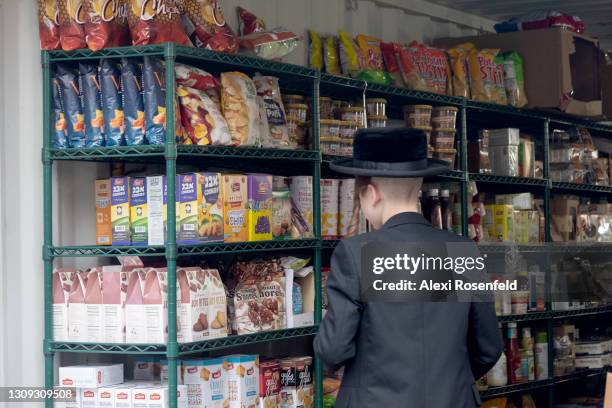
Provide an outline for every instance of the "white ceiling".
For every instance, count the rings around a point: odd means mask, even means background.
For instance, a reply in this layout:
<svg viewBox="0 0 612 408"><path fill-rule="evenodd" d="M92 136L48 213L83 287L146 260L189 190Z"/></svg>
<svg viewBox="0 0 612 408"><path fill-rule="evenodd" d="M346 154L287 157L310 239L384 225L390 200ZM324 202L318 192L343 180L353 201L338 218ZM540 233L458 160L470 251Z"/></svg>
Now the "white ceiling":
<svg viewBox="0 0 612 408"><path fill-rule="evenodd" d="M608 0L497 0L429 0L429 1L465 12L500 21L532 11L543 10L556 10L581 17L585 23L585 34L599 38L603 49L612 50L612 1Z"/></svg>

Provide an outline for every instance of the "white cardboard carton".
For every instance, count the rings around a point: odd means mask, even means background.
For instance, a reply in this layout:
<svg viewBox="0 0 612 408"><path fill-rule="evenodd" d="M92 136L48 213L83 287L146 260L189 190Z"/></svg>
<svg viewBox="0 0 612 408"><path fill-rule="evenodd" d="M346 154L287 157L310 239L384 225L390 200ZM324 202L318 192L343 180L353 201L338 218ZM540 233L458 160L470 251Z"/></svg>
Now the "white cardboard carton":
<svg viewBox="0 0 612 408"><path fill-rule="evenodd" d="M208 338L216 338L227 337L227 296L219 273L217 269L208 269L204 271L206 275L205 296L207 300L208 308L209 327L208 334Z"/></svg>
<svg viewBox="0 0 612 408"><path fill-rule="evenodd" d="M194 360L184 361L184 382L187 387L188 403L188 408L198 408L202 407L213 408L227 408L224 403L227 398L226 389L226 379L224 367L224 361L221 357L216 359Z"/></svg>
<svg viewBox="0 0 612 408"><path fill-rule="evenodd" d="M103 337L104 330L103 323L102 279L102 268L95 267L88 271L87 278L85 295L86 313L86 319L87 341L96 343L106 341Z"/></svg>
<svg viewBox="0 0 612 408"><path fill-rule="evenodd" d="M227 384L229 404L229 408L256 407L259 393L259 369L258 356L254 355L232 355L224 357L226 370L224 375L227 375Z"/></svg>
<svg viewBox="0 0 612 408"><path fill-rule="evenodd" d="M164 181L164 176L150 176L146 178L146 183L148 215L148 245L164 245L164 228L163 205Z"/></svg>
<svg viewBox="0 0 612 408"><path fill-rule="evenodd" d="M111 365L80 365L59 367L59 384L65 387L90 388L101 387L123 383L123 364L113 364Z"/></svg>
<svg viewBox="0 0 612 408"><path fill-rule="evenodd" d="M87 342L87 330L86 317L85 290L84 276L82 272L78 272L73 281L69 297L68 315L69 333L69 341L78 342Z"/></svg>
<svg viewBox="0 0 612 408"><path fill-rule="evenodd" d="M97 408L116 408L116 394L117 388L114 386L110 386L108 387L102 387L98 389L98 402Z"/></svg>
<svg viewBox="0 0 612 408"><path fill-rule="evenodd" d="M147 388L143 388L139 387L138 388L134 388L132 391L132 408L148 408L147 395Z"/></svg>
<svg viewBox="0 0 612 408"><path fill-rule="evenodd" d="M69 331L68 310L69 298L71 290L72 282L76 274L76 269L56 269L53 273L52 281L53 291L52 319L53 323L53 339L56 341L69 341Z"/></svg>
<svg viewBox="0 0 612 408"><path fill-rule="evenodd" d="M161 368L160 373L160 378L162 383L166 383L169 381L168 378L168 367L167 360L161 360L160 363ZM182 360L177 360L177 382L179 385L184 384L183 379L183 364Z"/></svg>
<svg viewBox="0 0 612 408"><path fill-rule="evenodd" d="M102 291L102 308L103 342L108 343L125 343L125 302L127 294L128 272L123 271L121 266L104 266L102 269L102 280L103 284Z"/></svg>
<svg viewBox="0 0 612 408"><path fill-rule="evenodd" d="M115 408L133 408L132 398L132 394L133 388L128 385L124 383L119 385L115 388Z"/></svg>
<svg viewBox="0 0 612 408"><path fill-rule="evenodd" d="M99 388L83 388L79 390L80 392L81 408L98 408L98 402Z"/></svg>
<svg viewBox="0 0 612 408"><path fill-rule="evenodd" d="M160 369L160 365L159 360L153 357L140 357L134 361L133 372L133 376L134 380L145 381L153 381L159 378Z"/></svg>
<svg viewBox="0 0 612 408"><path fill-rule="evenodd" d="M178 269L177 274L177 285L180 290L180 302L178 302L178 322L177 339L179 343L183 343L201 341L208 337L209 329L209 325L212 321L208 315L208 301L205 290L206 280L206 272L198 267L187 267Z"/></svg>

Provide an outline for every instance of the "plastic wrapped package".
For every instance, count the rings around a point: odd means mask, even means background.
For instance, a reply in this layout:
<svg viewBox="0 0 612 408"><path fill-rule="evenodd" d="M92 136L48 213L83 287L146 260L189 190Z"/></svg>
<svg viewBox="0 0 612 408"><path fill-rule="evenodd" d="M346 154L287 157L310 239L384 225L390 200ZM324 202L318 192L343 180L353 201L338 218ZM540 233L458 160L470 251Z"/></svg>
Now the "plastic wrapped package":
<svg viewBox="0 0 612 408"><path fill-rule="evenodd" d="M58 9L57 0L38 0L38 18L39 28L40 48L43 50L55 50L60 48L59 12Z"/></svg>
<svg viewBox="0 0 612 408"><path fill-rule="evenodd" d="M364 58L363 68L381 72L384 68L383 58L380 46L381 40L375 37L360 34L355 38L361 54Z"/></svg>
<svg viewBox="0 0 612 408"><path fill-rule="evenodd" d="M221 113L219 105L203 90L191 88L180 85L177 88L177 94L179 101L181 116L181 120L187 136L188 140L182 142L186 144L207 145L227 145L231 144L231 139L227 122Z"/></svg>
<svg viewBox="0 0 612 408"><path fill-rule="evenodd" d="M364 66L363 57L357 45L345 30L341 30L339 33L339 54L341 70L344 75L354 77L359 74L363 67Z"/></svg>
<svg viewBox="0 0 612 408"><path fill-rule="evenodd" d="M470 43L466 43L450 48L447 52L449 56L450 63L452 74L452 81L453 95L461 97L470 98L470 79L468 61L468 53L474 46Z"/></svg>
<svg viewBox="0 0 612 408"><path fill-rule="evenodd" d="M508 52L503 54L502 54L504 61L504 81L508 104L518 107L523 107L527 105L527 99L525 90L522 59L518 53L519 52Z"/></svg>
<svg viewBox="0 0 612 408"><path fill-rule="evenodd" d="M601 158L593 159L592 164L593 169L595 177L595 185L602 185L606 186L610 185L609 174L609 160L607 157L603 158L599 157Z"/></svg>
<svg viewBox="0 0 612 408"><path fill-rule="evenodd" d="M271 76L263 76L260 74L256 74L253 79L259 97L263 99L264 110L269 130L267 134L262 134L262 146L273 148L290 148L285 111L281 96L278 78Z"/></svg>
<svg viewBox="0 0 612 408"><path fill-rule="evenodd" d="M499 33L537 29L541 29L551 27L560 27L578 33L583 33L585 27L584 22L580 17L552 10L535 10L520 16L509 19L494 25L495 31Z"/></svg>
<svg viewBox="0 0 612 408"><path fill-rule="evenodd" d="M497 49L485 49L479 50L473 47L468 53L468 65L469 69L471 90L470 90L472 99L484 102L493 102L498 100L495 77L497 71L496 69L495 58L500 51ZM503 79L498 81L503 85Z"/></svg>
<svg viewBox="0 0 612 408"><path fill-rule="evenodd" d="M58 79L54 77L52 84L52 97L53 101L52 118L54 129L52 140L52 148L57 149L64 149L69 147L67 135L67 125L62 106L62 102L60 96L60 85Z"/></svg>
<svg viewBox="0 0 612 408"><path fill-rule="evenodd" d="M299 45L300 39L298 35L290 31L283 28L277 28L270 31L261 33L254 33L239 38L240 49L244 51L265 59L279 59L289 54Z"/></svg>
<svg viewBox="0 0 612 408"><path fill-rule="evenodd" d="M165 142L166 120L166 99L165 70L161 58L148 56L145 56L142 72L143 96L145 119L145 136L149 144L154 145L163 145Z"/></svg>
<svg viewBox="0 0 612 408"><path fill-rule="evenodd" d="M185 0L166 0L162 3L152 1L144 2L141 0L128 0L128 22L133 45L142 45L159 44L167 42L174 42L180 45L193 45L184 30L182 18L185 7Z"/></svg>
<svg viewBox="0 0 612 408"><path fill-rule="evenodd" d="M105 132L106 136L106 146L118 146L125 145L124 133L125 129L125 122L122 99L121 98L121 76L117 65L113 60L105 59L101 59L98 70L101 92L101 98Z"/></svg>
<svg viewBox="0 0 612 408"><path fill-rule="evenodd" d="M83 4L83 0L57 0L58 10L58 20L61 48L65 51L71 51L77 49L86 48L84 24L87 18Z"/></svg>
<svg viewBox="0 0 612 408"><path fill-rule="evenodd" d="M386 71L393 77L393 84L398 87L404 87L405 85L400 67L398 61L398 55L400 45L395 43L389 43L381 42L380 47Z"/></svg>
<svg viewBox="0 0 612 408"><path fill-rule="evenodd" d="M408 88L442 94L452 94L452 78L450 68L446 54L443 50L418 43L414 41L405 47L401 47L399 54L400 67L402 71L404 81Z"/></svg>
<svg viewBox="0 0 612 408"><path fill-rule="evenodd" d="M126 58L121 58L121 88L123 92L123 105L125 120L125 137L127 145L141 145L146 143L145 134L145 118L144 105L142 93L142 75L140 66L133 61Z"/></svg>
<svg viewBox="0 0 612 408"><path fill-rule="evenodd" d="M194 44L198 47L220 52L235 53L238 51L238 42L235 34L226 21L222 9L222 0L182 0L185 8L185 18L183 21L187 34Z"/></svg>
<svg viewBox="0 0 612 408"><path fill-rule="evenodd" d="M87 46L93 51L97 51L104 48L115 47L129 45L131 40L128 24L127 5L127 0L117 0L113 1L99 0L83 0L83 6L87 16L84 27Z"/></svg>
<svg viewBox="0 0 612 408"><path fill-rule="evenodd" d="M86 136L86 148L105 146L104 124L104 120L101 103L101 92L97 66L92 64L84 63L79 63L79 86L81 97L81 103L84 116Z"/></svg>
<svg viewBox="0 0 612 408"><path fill-rule="evenodd" d="M257 99L257 92L254 82L246 75L239 72L225 72L221 74L221 106L223 114L228 124L233 146L260 146L261 140L259 118L259 107Z"/></svg>
<svg viewBox="0 0 612 408"><path fill-rule="evenodd" d="M325 71L326 72L333 75L341 75L342 71L340 67L338 47L338 37L331 35L325 37L323 44L323 52Z"/></svg>
<svg viewBox="0 0 612 408"><path fill-rule="evenodd" d="M506 87L504 71L504 65L505 63L503 55L498 55L494 58L493 69L493 83L494 87L493 98L490 102L496 103L502 105L507 105L508 101L506 91Z"/></svg>
<svg viewBox="0 0 612 408"><path fill-rule="evenodd" d="M312 30L308 30L309 36L309 67L318 70L323 70L323 49L322 45L321 38L318 33Z"/></svg>
<svg viewBox="0 0 612 408"><path fill-rule="evenodd" d="M239 22L239 35L243 36L246 35L259 32L266 32L266 26L263 20L247 10L241 7L237 7L238 16Z"/></svg>
<svg viewBox="0 0 612 408"><path fill-rule="evenodd" d="M68 144L69 148L84 148L86 143L85 126L85 122L79 95L80 94L77 74L71 69L60 64L57 69L56 77L59 84L59 92L67 130Z"/></svg>

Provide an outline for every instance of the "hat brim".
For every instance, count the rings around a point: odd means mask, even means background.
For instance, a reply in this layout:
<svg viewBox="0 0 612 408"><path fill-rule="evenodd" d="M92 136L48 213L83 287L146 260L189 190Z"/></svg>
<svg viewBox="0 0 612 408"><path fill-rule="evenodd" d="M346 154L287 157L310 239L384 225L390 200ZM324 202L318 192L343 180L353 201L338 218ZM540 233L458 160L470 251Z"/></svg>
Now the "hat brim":
<svg viewBox="0 0 612 408"><path fill-rule="evenodd" d="M353 158L345 158L347 159L334 160L330 165L331 170L340 173L358 176L383 177L391 177L414 178L439 175L450 171L450 168L447 162L434 159L428 159L426 169L407 171L409 170L392 170L364 168L354 162Z"/></svg>

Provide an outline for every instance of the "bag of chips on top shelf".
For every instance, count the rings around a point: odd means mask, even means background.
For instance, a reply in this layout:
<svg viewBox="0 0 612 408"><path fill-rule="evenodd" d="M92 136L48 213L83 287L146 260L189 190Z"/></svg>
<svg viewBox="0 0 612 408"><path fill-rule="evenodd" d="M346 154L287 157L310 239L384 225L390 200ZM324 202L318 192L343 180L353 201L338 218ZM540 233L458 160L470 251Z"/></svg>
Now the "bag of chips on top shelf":
<svg viewBox="0 0 612 408"><path fill-rule="evenodd" d="M221 105L223 114L228 124L232 140L233 146L257 146L260 144L259 117L259 109L257 101L257 93L255 85L251 79L245 74L238 72L225 72L221 74Z"/></svg>
<svg viewBox="0 0 612 408"><path fill-rule="evenodd" d="M145 0L128 0L128 21L133 45L141 45L160 44L166 42L174 42L180 45L192 45L183 27L182 17L185 6L185 0L159 0L155 1Z"/></svg>
<svg viewBox="0 0 612 408"><path fill-rule="evenodd" d="M338 37L331 35L325 37L323 44L323 53L325 70L328 74L337 75L341 75L342 73L340 66L339 60L338 47Z"/></svg>
<svg viewBox="0 0 612 408"><path fill-rule="evenodd" d="M237 7L238 16L239 24L239 35L241 36L248 35L253 33L262 32L266 32L266 26L264 21L252 13L245 9L241 7Z"/></svg>
<svg viewBox="0 0 612 408"><path fill-rule="evenodd" d="M239 42L241 51L252 54L265 59L279 59L289 54L299 45L300 37L293 32L281 27L266 32L254 33L239 38Z"/></svg>
<svg viewBox="0 0 612 408"><path fill-rule="evenodd" d="M185 16L189 19L185 23L186 30L193 43L198 47L220 52L235 53L238 51L238 44L237 37L227 23L224 16L221 5L221 0L183 0L185 7Z"/></svg>
<svg viewBox="0 0 612 408"><path fill-rule="evenodd" d="M401 71L398 62L398 56L400 45L395 43L389 43L381 42L380 46L386 70L393 78L393 82L395 86L399 87L403 87L405 86Z"/></svg>
<svg viewBox="0 0 612 408"><path fill-rule="evenodd" d="M323 52L321 38L318 33L312 30L308 30L310 42L309 43L309 67L318 70L323 70Z"/></svg>
<svg viewBox="0 0 612 408"><path fill-rule="evenodd" d="M125 127L125 121L121 96L121 75L118 66L113 60L105 59L101 59L98 71L101 90L101 102L104 120L104 125L106 137L106 146L121 146L126 144L124 137Z"/></svg>
<svg viewBox="0 0 612 408"><path fill-rule="evenodd" d="M59 149L69 148L67 136L67 123L62 108L62 104L60 96L60 84L58 79L54 77L52 84L52 96L53 102L52 119L54 127L54 131L52 141L52 148Z"/></svg>
<svg viewBox="0 0 612 408"><path fill-rule="evenodd" d="M145 135L149 144L154 145L163 145L165 142L166 118L166 97L165 72L162 60L156 57L145 56L142 71L143 96L145 119Z"/></svg>
<svg viewBox="0 0 612 408"><path fill-rule="evenodd" d="M84 115L86 135L86 148L105 146L104 133L104 122L101 104L101 92L97 66L87 63L79 63L79 85L81 97L81 102Z"/></svg>
<svg viewBox="0 0 612 408"><path fill-rule="evenodd" d="M443 50L418 43L415 40L406 47L401 47L399 54L400 67L402 71L404 80L408 88L442 94L452 94L452 84L450 68L446 54Z"/></svg>
<svg viewBox="0 0 612 408"><path fill-rule="evenodd" d="M86 143L85 126L85 122L80 99L80 93L78 83L78 79L76 73L71 69L60 64L57 69L57 79L59 83L59 91L67 129L68 143L69 147L74 148L84 148Z"/></svg>
<svg viewBox="0 0 612 408"><path fill-rule="evenodd" d="M346 31L342 30L339 33L339 56L341 69L343 74L353 77L357 75L360 72L364 65L363 58L359 49L353 40Z"/></svg>
<svg viewBox="0 0 612 408"><path fill-rule="evenodd" d="M126 141L129 146L146 144L145 133L145 119L141 77L142 77L141 68L134 62L125 58L121 58L121 87L123 91L123 105L125 120L125 137Z"/></svg>
<svg viewBox="0 0 612 408"><path fill-rule="evenodd" d="M378 71L382 71L384 68L383 58L380 46L381 40L375 37L360 34L356 37L356 41L359 48L360 52L364 59L363 64L363 69L369 69Z"/></svg>
<svg viewBox="0 0 612 408"><path fill-rule="evenodd" d="M230 145L232 141L230 135L227 123L220 111L219 105L210 98L205 91L200 90L179 85L177 89L181 113L181 120L189 141L187 144L208 145Z"/></svg>
<svg viewBox="0 0 612 408"><path fill-rule="evenodd" d="M403 80L407 88L415 90L426 91L428 90L426 79L420 66L421 61L425 59L425 52L423 48L412 42L409 46L400 46L398 56L399 65L402 73Z"/></svg>
<svg viewBox="0 0 612 408"><path fill-rule="evenodd" d="M60 42L63 50L68 51L84 48L86 47L84 24L87 18L82 2L84 0L58 0L58 6L60 34Z"/></svg>
<svg viewBox="0 0 612 408"><path fill-rule="evenodd" d="M278 82L278 78L270 76L263 76L260 74L256 74L253 79L257 90L257 93L263 100L264 111L268 126L268 133L262 135L262 146L274 148L286 148L290 147L285 111Z"/></svg>
<svg viewBox="0 0 612 408"><path fill-rule="evenodd" d="M83 5L87 17L85 23L85 38L88 46L93 52L105 48L122 46L130 44L130 37L127 18L128 20L127 0L83 0Z"/></svg>
<svg viewBox="0 0 612 408"><path fill-rule="evenodd" d="M508 103L513 106L519 107L523 107L527 105L527 99L525 91L522 63L522 59L517 51L503 53L504 65L504 80Z"/></svg>
<svg viewBox="0 0 612 408"><path fill-rule="evenodd" d="M493 78L495 89L492 102L503 105L508 105L504 75L504 57L501 55L497 55L494 59L494 74Z"/></svg>
<svg viewBox="0 0 612 408"><path fill-rule="evenodd" d="M59 17L57 0L38 0L38 16L39 28L40 48L43 50L55 50L60 48L60 42Z"/></svg>
<svg viewBox="0 0 612 408"><path fill-rule="evenodd" d="M484 49L480 50L473 48L468 51L468 64L470 77L471 91L471 98L477 101L488 102L492 102L497 99L495 82L495 76L497 72L495 58L499 52L499 49Z"/></svg>
<svg viewBox="0 0 612 408"><path fill-rule="evenodd" d="M470 43L467 43L458 45L447 50L449 57L452 74L453 95L461 97L470 98L470 79L468 63L468 53L474 46Z"/></svg>

